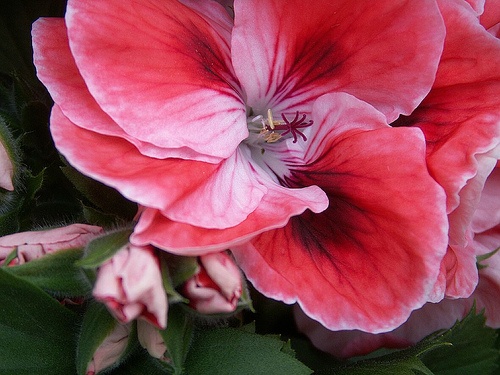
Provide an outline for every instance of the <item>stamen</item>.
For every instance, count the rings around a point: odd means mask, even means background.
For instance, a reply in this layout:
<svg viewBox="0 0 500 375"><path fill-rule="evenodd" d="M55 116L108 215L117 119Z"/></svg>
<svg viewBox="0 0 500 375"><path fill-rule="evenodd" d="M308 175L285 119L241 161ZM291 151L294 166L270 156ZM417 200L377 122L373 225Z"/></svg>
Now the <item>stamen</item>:
<svg viewBox="0 0 500 375"><path fill-rule="evenodd" d="M300 135L303 141L307 141L307 138L299 129L305 128L313 125L313 120L305 121L307 116L308 115L304 114L299 118L299 111L297 111L293 120L288 120L283 112L281 115L283 121L276 121L272 119L272 114L271 110L268 110L268 121L270 130L283 130L284 132L282 133L280 138L285 135L289 133L293 136L293 143L297 143L298 136L296 135ZM275 142L275 140L269 141L265 140L268 142Z"/></svg>

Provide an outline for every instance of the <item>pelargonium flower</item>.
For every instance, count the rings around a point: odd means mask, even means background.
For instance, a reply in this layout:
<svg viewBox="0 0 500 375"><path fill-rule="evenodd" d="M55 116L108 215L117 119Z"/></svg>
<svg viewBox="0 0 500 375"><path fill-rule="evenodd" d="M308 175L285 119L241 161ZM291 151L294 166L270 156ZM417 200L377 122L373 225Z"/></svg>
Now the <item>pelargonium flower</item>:
<svg viewBox="0 0 500 375"><path fill-rule="evenodd" d="M490 8L489 2L472 1L473 10L465 1L438 0L447 30L443 53L433 87L428 95L411 115L394 122L392 126L415 126L423 130L427 143L427 159L430 173L445 189L447 197L447 209L450 224L449 235L449 247L441 266L442 270L432 300L439 301L444 296L452 298L464 298L469 296L476 286L478 279L471 224L483 189L484 182L495 166L500 156L500 68L500 40L484 29L500 23L500 14L498 6L485 15L488 21L486 26L481 25L477 13Z"/></svg>
<svg viewBox="0 0 500 375"><path fill-rule="evenodd" d="M56 102L51 115L51 131L57 147L78 170L119 190L125 196L141 205L141 214L130 241L139 246L151 244L178 254L199 255L231 248L252 283L268 296L290 303L297 301L310 315L332 329L355 328L376 332L394 327L425 302L434 283L447 242L444 192L427 173L424 138L417 128L394 129L386 125L402 114L410 114L432 87L445 33L441 16L434 0L373 2L354 0L312 2L255 0L234 1L234 21L219 3L211 1L142 0L131 4L114 0L86 2L69 0L65 19L41 19L33 27L35 62L40 77Z"/></svg>

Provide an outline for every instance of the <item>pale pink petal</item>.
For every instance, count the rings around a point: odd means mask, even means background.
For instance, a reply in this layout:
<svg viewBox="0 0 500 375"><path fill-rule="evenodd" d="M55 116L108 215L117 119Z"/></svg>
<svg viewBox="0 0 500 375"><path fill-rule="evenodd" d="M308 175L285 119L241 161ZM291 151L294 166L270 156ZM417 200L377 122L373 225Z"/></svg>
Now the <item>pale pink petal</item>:
<svg viewBox="0 0 500 375"><path fill-rule="evenodd" d="M234 77L230 63L229 32L218 24L214 27L195 11L175 0L163 0L141 1L130 4L115 0L103 0L90 3L69 0L66 16L70 46L77 65L90 91L100 106L130 135L144 142L167 148L189 148L198 153L222 158L230 156L238 145L247 135L245 107L240 96L238 84ZM226 13L220 6L220 13Z"/></svg>
<svg viewBox="0 0 500 375"><path fill-rule="evenodd" d="M379 348L403 348L413 345L431 333L441 329L449 328L458 320L466 316L472 305L468 300L444 300L437 304L427 303L420 309L413 312L408 321L394 330L386 333L372 334L356 330L329 331L319 323L311 319L299 309L295 309L295 319L299 330L308 336L314 346L339 358L346 358L361 355L365 355Z"/></svg>
<svg viewBox="0 0 500 375"><path fill-rule="evenodd" d="M220 290L223 296L229 301L236 304L242 293L241 275L239 269L234 262L234 261L230 256L223 252L208 254L200 256L200 261L207 274L213 282Z"/></svg>
<svg viewBox="0 0 500 375"><path fill-rule="evenodd" d="M170 219L210 228L223 228L239 224L255 209L268 189L263 183L255 178L253 169L239 149L229 158L219 164L214 164L173 158L163 159L150 158L140 153L134 146L122 139L91 132L72 124L61 112L56 104L52 111L51 130L54 141L61 153L79 170L89 176L115 188L126 197L142 205L158 209L168 213Z"/></svg>
<svg viewBox="0 0 500 375"><path fill-rule="evenodd" d="M236 244L244 243L258 234L271 229L284 226L292 216L297 215L308 209L314 212L321 212L328 206L328 200L325 194L320 188L313 186L301 189L291 189L280 186L271 181L267 180L256 174L255 178L267 187L267 192L262 199L258 207L239 225L221 230L198 227L170 220L161 214L158 210L147 208L143 210L131 238L132 243L139 245L152 244L160 248L177 254L190 256L201 255L226 249Z"/></svg>
<svg viewBox="0 0 500 375"><path fill-rule="evenodd" d="M167 349L164 341L157 328L154 326L143 320L137 320L137 333L138 339L142 347L146 349L150 355L156 358L165 360L164 354Z"/></svg>
<svg viewBox="0 0 500 375"><path fill-rule="evenodd" d="M189 300L189 305L198 312L204 314L211 314L230 313L236 310L238 299L228 300L218 289L203 284L198 281L197 276L190 279L183 285L182 292Z"/></svg>
<svg viewBox="0 0 500 375"><path fill-rule="evenodd" d="M500 168L496 167L492 172L487 179L481 194L481 199L473 217L471 228L474 232L478 233L483 232L500 224Z"/></svg>
<svg viewBox="0 0 500 375"><path fill-rule="evenodd" d="M73 123L88 130L94 131L101 134L115 136L125 139L133 144L145 155L158 158L169 157L174 157L211 162L217 161L221 159L205 155L201 155L186 147L179 147L174 149L158 147L153 144L139 140L129 135L112 120L99 106L95 100L90 94L87 87L76 66L68 44L67 30L63 19L51 18L41 18L33 24L32 33L34 53L34 62L37 68L38 77L48 89L53 99L60 107L65 116L69 118Z"/></svg>
<svg viewBox="0 0 500 375"><path fill-rule="evenodd" d="M440 0L440 2L447 1L451 3L455 2L456 3L460 2L465 1L469 4L476 15L480 15L484 12L486 0Z"/></svg>
<svg viewBox="0 0 500 375"><path fill-rule="evenodd" d="M124 353L128 345L131 328L131 324L124 325L120 324L116 324L113 330L104 340L95 351L91 361L88 365L86 372L87 375L93 375L114 364Z"/></svg>
<svg viewBox="0 0 500 375"><path fill-rule="evenodd" d="M370 2L362 2L355 0L331 1L325 0L315 1L314 6L301 0L288 1L268 0L237 0L234 4L236 14L232 42L232 58L236 73L246 91L248 104L257 113L264 114L269 107L279 113L296 106L309 111L313 100L323 94L334 91L346 91L379 108L391 122L402 113L410 113L429 91L435 76L444 36L444 29L441 17L434 1L411 2L377 1L377 7Z"/></svg>
<svg viewBox="0 0 500 375"><path fill-rule="evenodd" d="M155 256L152 247L138 247L131 245L127 245L116 253L112 258L100 266L93 292L94 297L98 300L103 302L119 321L126 323L137 318L141 318L162 329L166 327L167 312L168 308L166 293L164 289L158 260Z"/></svg>
<svg viewBox="0 0 500 375"><path fill-rule="evenodd" d="M13 180L14 170L14 166L10 157L10 156L1 140L0 141L0 188L10 191L14 191Z"/></svg>

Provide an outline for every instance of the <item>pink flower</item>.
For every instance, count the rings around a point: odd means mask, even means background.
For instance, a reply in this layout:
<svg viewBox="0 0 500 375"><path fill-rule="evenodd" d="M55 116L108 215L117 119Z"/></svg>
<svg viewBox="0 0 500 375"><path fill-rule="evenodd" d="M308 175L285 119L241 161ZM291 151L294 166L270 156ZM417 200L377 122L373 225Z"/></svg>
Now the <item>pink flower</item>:
<svg viewBox="0 0 500 375"><path fill-rule="evenodd" d="M0 187L6 190L13 191L14 190L13 181L12 181L14 173L14 166L9 154L5 146L0 139Z"/></svg>
<svg viewBox="0 0 500 375"><path fill-rule="evenodd" d="M16 251L16 256L8 265L19 264L23 264L27 262L41 257L47 254L62 250L83 247L93 238L102 233L102 228L84 224L73 224L68 226L45 230L22 232L0 237L0 264L2 264L12 251Z"/></svg>
<svg viewBox="0 0 500 375"><path fill-rule="evenodd" d="M431 300L438 301L445 296L453 298L468 297L474 289L478 281L474 248L471 244L471 221L479 201L485 180L495 166L500 155L500 55L500 41L485 30L477 16L485 6L484 1L471 1L475 11L464 1L439 0L439 4L447 29L445 44L435 82L429 94L412 114L395 122L393 126L412 126L421 128L427 140L427 160L430 172L446 191L449 222L449 247L441 265L441 273ZM500 21L500 15L496 6L497 13L488 16L488 26Z"/></svg>
<svg viewBox="0 0 500 375"><path fill-rule="evenodd" d="M94 375L112 365L122 357L128 345L131 328L131 324L124 325L120 324L116 324L113 330L103 341L96 350L91 361L88 365L86 372L86 375Z"/></svg>
<svg viewBox="0 0 500 375"><path fill-rule="evenodd" d="M199 272L185 283L183 289L183 293L189 300L190 306L199 312L204 314L225 313L233 312L236 308L242 293L241 275L239 270L232 259L224 252L204 255L199 257L201 265Z"/></svg>
<svg viewBox="0 0 500 375"><path fill-rule="evenodd" d="M113 315L123 324L137 318L141 318L162 329L166 328L167 311L168 307L166 293L163 287L162 278L158 260L155 255L153 247L140 247L129 244L120 250L109 260L100 266L93 292L94 297L105 304Z"/></svg>
<svg viewBox="0 0 500 375"><path fill-rule="evenodd" d="M139 246L150 244L181 255L199 255L231 248L250 280L266 295L290 303L297 301L307 313L333 329L356 328L376 332L393 328L427 300L438 273L447 242L447 223L443 191L427 173L423 135L418 128L393 129L387 125L401 114L410 114L433 85L445 31L435 0L412 2L378 1L376 8L370 1L313 1L247 0L234 2L234 21L220 4L210 1L141 0L132 5L115 0L87 2L69 0L65 19L41 19L33 27L35 62L40 77L56 102L51 117L51 132L59 150L80 171L115 188L142 207L142 213L130 241Z"/></svg>

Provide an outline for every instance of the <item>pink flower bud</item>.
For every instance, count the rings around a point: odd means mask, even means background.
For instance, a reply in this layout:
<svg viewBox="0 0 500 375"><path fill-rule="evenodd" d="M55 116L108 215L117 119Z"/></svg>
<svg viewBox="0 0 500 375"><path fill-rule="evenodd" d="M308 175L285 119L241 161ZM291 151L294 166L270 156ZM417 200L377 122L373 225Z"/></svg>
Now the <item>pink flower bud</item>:
<svg viewBox="0 0 500 375"><path fill-rule="evenodd" d="M240 271L230 256L223 252L205 255L200 257L201 268L199 272L185 283L183 291L185 295L190 301L190 306L202 313L208 314L219 313L227 313L235 310L242 292L241 277Z"/></svg>
<svg viewBox="0 0 500 375"><path fill-rule="evenodd" d="M116 324L114 330L104 340L96 350L91 361L88 365L86 375L93 375L115 363L123 354L127 347L130 335L131 325Z"/></svg>
<svg viewBox="0 0 500 375"><path fill-rule="evenodd" d="M4 145L0 139L0 188L10 191L14 190L13 182L12 182L14 171L14 167L11 159Z"/></svg>
<svg viewBox="0 0 500 375"><path fill-rule="evenodd" d="M81 247L85 246L91 239L102 232L102 228L95 226L80 224L73 224L68 226L53 229L36 231L22 232L0 237L0 264L2 264L10 253L17 249L17 257L9 264L11 265L24 263L41 257L46 254L62 250Z"/></svg>
<svg viewBox="0 0 500 375"><path fill-rule="evenodd" d="M162 360L167 361L167 359L164 355L167 349L164 341L157 328L147 322L143 320L137 320L137 329L138 339L141 346L147 350L150 355L154 357Z"/></svg>
<svg viewBox="0 0 500 375"><path fill-rule="evenodd" d="M129 244L121 249L109 260L100 266L93 292L94 297L105 304L111 312L120 322L125 323L137 318L141 318L162 329L166 327L167 311L168 307L166 294L163 285L159 262L155 255L152 247L140 247Z"/></svg>

